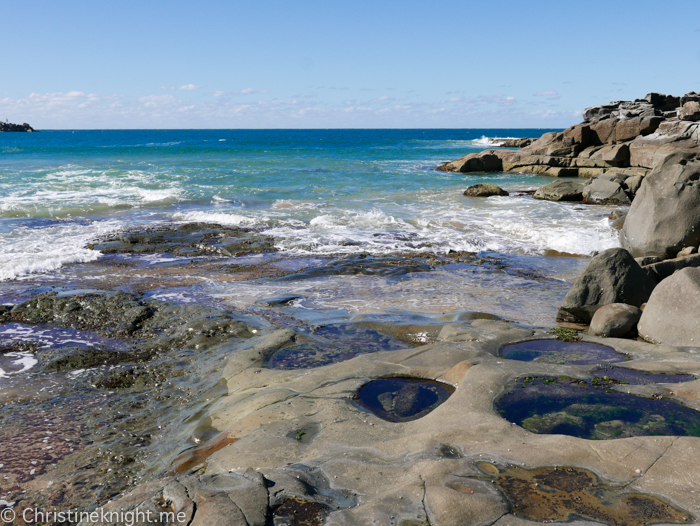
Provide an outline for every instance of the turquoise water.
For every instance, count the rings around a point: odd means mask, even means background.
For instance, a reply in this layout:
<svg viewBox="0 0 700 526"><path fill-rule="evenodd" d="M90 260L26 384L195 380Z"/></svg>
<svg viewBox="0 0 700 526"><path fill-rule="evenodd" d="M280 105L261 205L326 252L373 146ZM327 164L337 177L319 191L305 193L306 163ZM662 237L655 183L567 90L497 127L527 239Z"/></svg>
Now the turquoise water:
<svg viewBox="0 0 700 526"><path fill-rule="evenodd" d="M174 221L207 221L258 228L274 236L278 249L295 254L385 253L398 251L443 252L458 250L539 256L549 250L585 255L617 245L617 236L610 226L606 207L587 207L536 201L528 196L475 199L462 196L463 189L478 182L493 182L509 190L532 189L552 181L548 178L515 174L470 175L437 172L433 169L441 163L488 147L487 137L539 136L547 130L113 130L105 131L46 131L34 134L0 133L0 280L12 280L31 274L52 272L72 263L91 261L101 256L83 246L94 238L132 225Z"/></svg>

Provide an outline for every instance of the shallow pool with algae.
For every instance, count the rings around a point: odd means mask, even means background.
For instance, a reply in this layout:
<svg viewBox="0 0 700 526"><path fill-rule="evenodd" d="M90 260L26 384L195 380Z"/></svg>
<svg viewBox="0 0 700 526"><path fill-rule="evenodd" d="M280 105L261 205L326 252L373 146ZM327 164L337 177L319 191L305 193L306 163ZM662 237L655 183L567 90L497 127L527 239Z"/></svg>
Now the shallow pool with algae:
<svg viewBox="0 0 700 526"><path fill-rule="evenodd" d="M607 375L602 372L590 379L578 379L562 376L524 377L511 382L506 388L506 393L496 403L496 409L504 418L532 432L542 434L563 434L589 439L608 439L635 436L700 436L700 413L673 400L645 397L627 393L620 390L627 383L641 384L647 381L648 374L627 369L623 375L624 381L615 379L617 368ZM661 383L682 382L693 378L688 375L655 375Z"/></svg>
<svg viewBox="0 0 700 526"><path fill-rule="evenodd" d="M685 524L694 520L691 515L656 496L634 491L623 486L604 482L594 473L581 467L543 467L528 469L516 466L501 466L481 461L477 466L484 474L481 479L491 480L507 498L513 515L529 520L540 522L571 521L576 519L591 520L612 526L644 526L648 524L662 523Z"/></svg>

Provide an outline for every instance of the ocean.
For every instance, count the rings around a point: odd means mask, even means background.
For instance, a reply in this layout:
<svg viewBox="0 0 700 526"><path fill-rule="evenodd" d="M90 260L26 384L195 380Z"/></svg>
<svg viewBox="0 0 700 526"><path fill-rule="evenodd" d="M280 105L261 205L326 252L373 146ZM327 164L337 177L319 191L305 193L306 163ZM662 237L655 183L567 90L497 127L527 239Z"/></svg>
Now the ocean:
<svg viewBox="0 0 700 526"><path fill-rule="evenodd" d="M244 227L272 236L279 255L297 259L297 265L316 264L314 258L359 254L379 255L401 253L434 254L473 252L499 261L500 270L489 273L449 266L425 275L415 274L409 283L375 282L352 283L330 277L292 290L306 295L307 309L354 311L404 309L425 314L461 309L486 310L524 324L551 325L556 304L592 253L618 245L618 236L608 219L611 207L537 201L527 194L483 199L463 197L462 192L476 182L492 182L515 194L547 184L553 180L528 174L454 174L434 171L439 164L491 146L487 137L537 137L548 130L455 130L415 130L71 130L0 134L0 301L12 304L26 297L21 293L44 283L71 282L71 269L105 259L101 253L85 247L89 242L125 229L168 223L205 222ZM244 284L198 283L198 296L226 298L239 309L265 295L289 292L291 287L257 281ZM150 290L174 300L196 301L193 290ZM265 259L265 254L249 258L250 265ZM527 273L543 278L528 283ZM371 299L360 291L373 290Z"/></svg>

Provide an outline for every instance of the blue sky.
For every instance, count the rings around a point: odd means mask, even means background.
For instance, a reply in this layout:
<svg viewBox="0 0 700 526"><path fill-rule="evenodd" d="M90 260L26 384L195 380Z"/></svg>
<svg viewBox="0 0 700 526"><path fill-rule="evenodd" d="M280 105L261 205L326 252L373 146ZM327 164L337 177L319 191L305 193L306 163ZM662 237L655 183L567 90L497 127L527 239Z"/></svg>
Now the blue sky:
<svg viewBox="0 0 700 526"><path fill-rule="evenodd" d="M583 108L610 101L639 98L651 91L679 94L700 90L700 24L697 1L591 0L587 2L412 0L181 1L9 0L3 3L0 97L0 118L44 128L399 128L565 127L580 121Z"/></svg>

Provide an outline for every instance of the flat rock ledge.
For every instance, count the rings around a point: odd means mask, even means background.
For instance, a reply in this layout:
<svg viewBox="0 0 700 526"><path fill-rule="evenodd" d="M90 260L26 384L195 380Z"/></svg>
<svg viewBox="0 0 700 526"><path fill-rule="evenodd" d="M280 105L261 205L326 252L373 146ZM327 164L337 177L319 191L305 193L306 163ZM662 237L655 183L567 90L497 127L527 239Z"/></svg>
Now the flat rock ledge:
<svg viewBox="0 0 700 526"><path fill-rule="evenodd" d="M564 466L586 469L614 488L654 495L689 517L700 517L700 501L695 493L700 485L700 437L636 436L611 440L586 440L564 435L534 434L505 420L494 409L494 403L510 380L529 375L588 377L597 366L565 365L507 360L497 354L503 345L533 338L552 338L548 333L497 320L475 319L469 323L445 324L435 344L359 356L345 362L309 369L273 370L262 367L267 357L293 337L294 331L285 329L252 339L248 348L232 353L222 373L228 392L213 403L207 414L213 428L238 440L215 452L187 474L150 481L110 504L108 509L167 511L180 515L180 524L205 525L329 524L348 526L360 524L392 524L406 526L493 524L500 526L528 524L516 502L511 502L494 482L501 466L523 469ZM370 380L389 376L404 376L435 380L454 386L454 394L426 416L410 422L391 423L359 408L355 401L357 391ZM619 365L644 371L700 374L700 355L682 349L627 340L584 337L585 341L608 344L629 357ZM700 380L683 383L625 386L651 397L663 395L700 410ZM544 516L537 521L561 520L554 516ZM300 518L306 512L307 522L292 522Z"/></svg>

